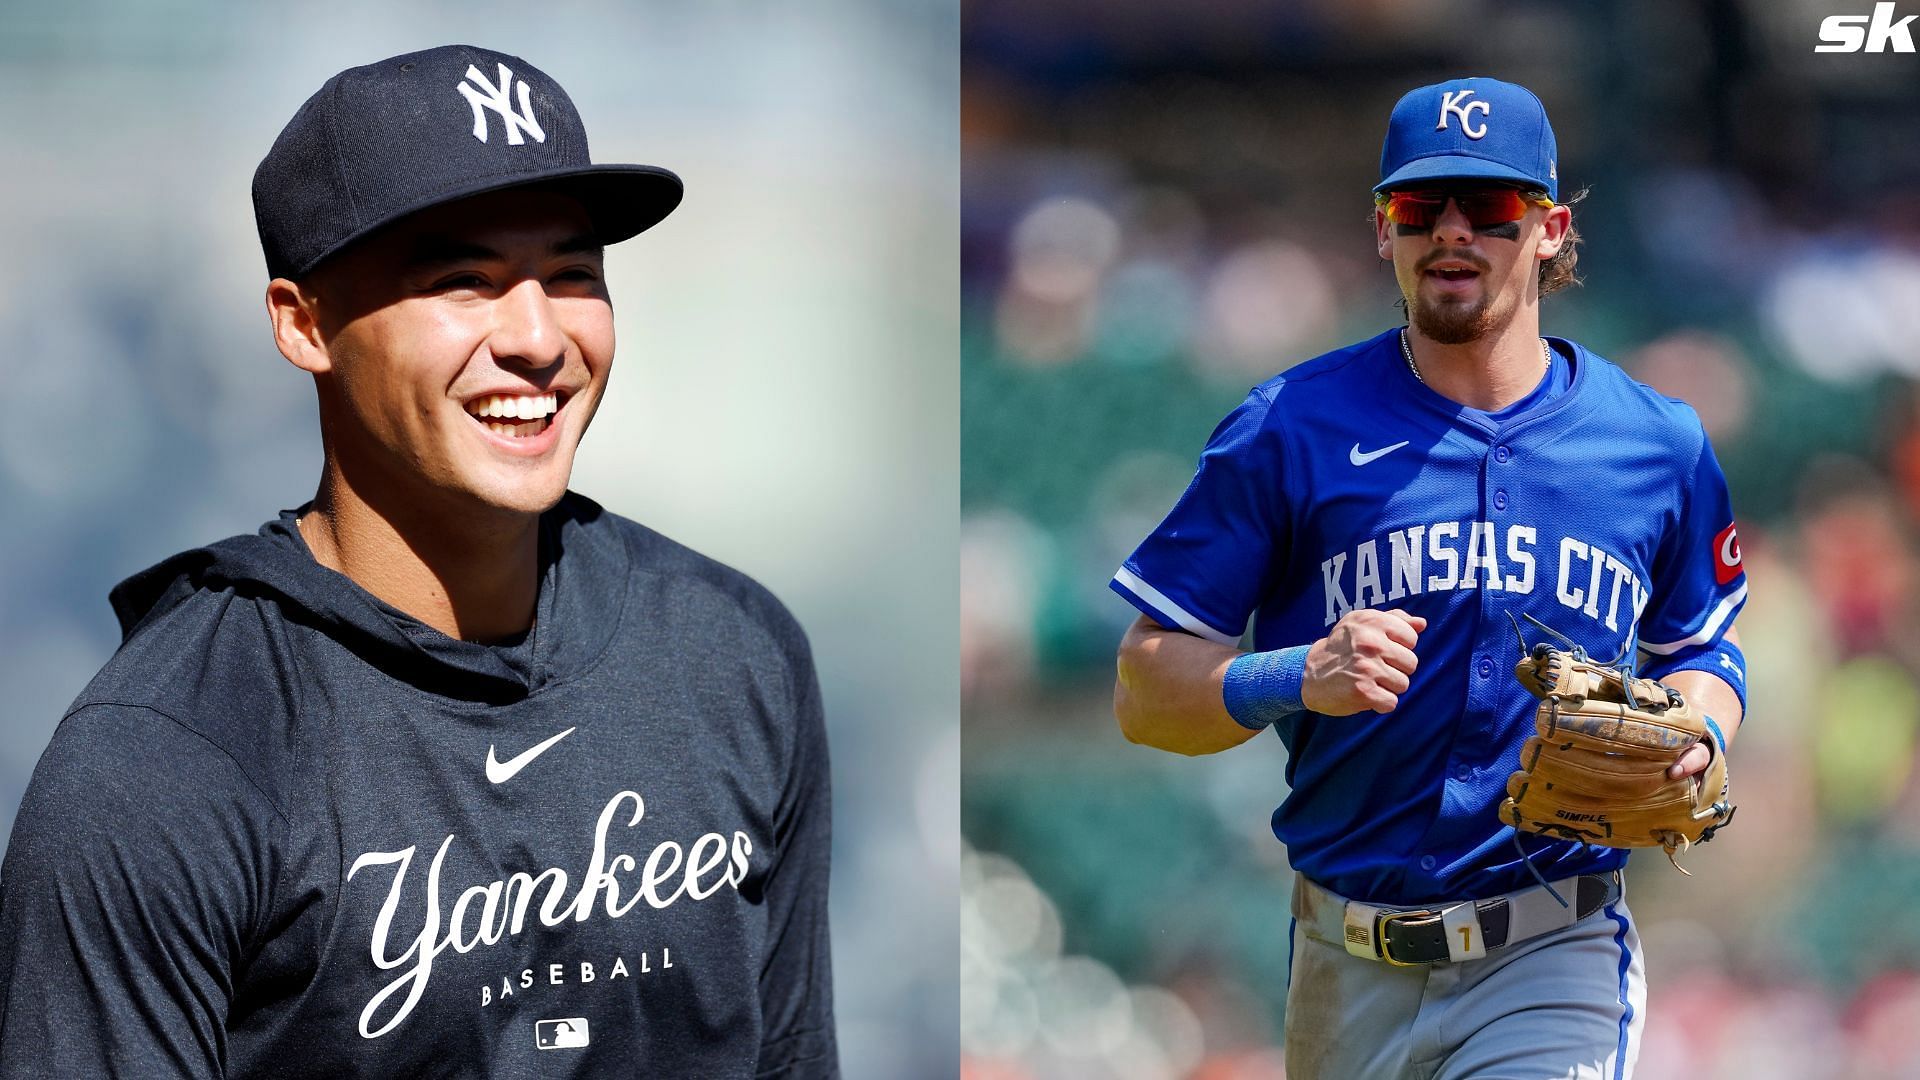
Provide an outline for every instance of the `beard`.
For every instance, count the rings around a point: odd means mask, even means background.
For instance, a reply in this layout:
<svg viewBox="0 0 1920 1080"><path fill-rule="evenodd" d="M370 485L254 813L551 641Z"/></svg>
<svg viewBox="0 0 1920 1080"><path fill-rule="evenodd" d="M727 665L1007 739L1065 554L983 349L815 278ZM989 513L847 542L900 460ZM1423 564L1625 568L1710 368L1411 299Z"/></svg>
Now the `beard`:
<svg viewBox="0 0 1920 1080"><path fill-rule="evenodd" d="M1412 324L1428 339L1444 345L1460 345L1477 340L1496 329L1500 321L1493 310L1490 299L1484 295L1477 300L1469 302L1448 299L1433 303L1423 303L1417 295L1409 303L1409 317Z"/></svg>
<svg viewBox="0 0 1920 1080"><path fill-rule="evenodd" d="M1424 302L1417 286L1407 298L1408 320L1424 336L1440 344L1457 345L1475 341L1505 325L1512 318L1512 304L1496 309L1494 302L1495 292L1490 286L1489 275L1492 268L1485 260L1469 252L1444 249L1429 254L1419 262L1415 272L1423 275L1428 267L1447 258L1466 262L1480 273L1481 292L1474 301L1447 296L1431 302Z"/></svg>

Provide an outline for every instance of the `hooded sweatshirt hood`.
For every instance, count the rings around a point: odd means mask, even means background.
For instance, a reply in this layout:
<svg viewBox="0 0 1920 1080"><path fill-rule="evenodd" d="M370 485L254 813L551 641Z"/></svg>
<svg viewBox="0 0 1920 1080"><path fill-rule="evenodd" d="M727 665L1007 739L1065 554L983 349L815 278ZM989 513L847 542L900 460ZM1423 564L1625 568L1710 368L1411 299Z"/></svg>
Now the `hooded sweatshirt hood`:
<svg viewBox="0 0 1920 1080"><path fill-rule="evenodd" d="M428 693L492 704L517 701L593 663L618 629L619 614L605 609L625 592L603 586L624 580L629 558L615 530L585 530L604 511L591 500L570 492L540 518L538 566L540 577L535 623L521 640L492 644L455 639L375 597L351 579L317 561L296 525L311 503L283 511L252 535L235 536L173 556L117 584L108 596L123 632L123 646L198 594L225 592L274 605L285 620L317 628L375 667Z"/></svg>

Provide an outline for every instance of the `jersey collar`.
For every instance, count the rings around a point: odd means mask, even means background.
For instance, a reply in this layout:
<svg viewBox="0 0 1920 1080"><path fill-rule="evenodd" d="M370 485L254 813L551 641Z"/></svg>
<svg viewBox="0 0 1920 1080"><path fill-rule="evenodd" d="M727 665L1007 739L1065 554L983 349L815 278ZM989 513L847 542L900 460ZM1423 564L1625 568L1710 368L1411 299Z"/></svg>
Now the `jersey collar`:
<svg viewBox="0 0 1920 1080"><path fill-rule="evenodd" d="M1393 385L1400 388L1405 400L1423 412L1435 415L1453 427L1487 442L1510 437L1514 432L1554 415L1578 400L1589 369L1591 356L1585 349L1569 339L1545 336L1550 348L1573 366L1568 389L1498 425L1483 413L1468 408L1440 394L1414 375L1405 363L1397 340L1401 330L1397 328L1376 339L1376 355L1395 372Z"/></svg>

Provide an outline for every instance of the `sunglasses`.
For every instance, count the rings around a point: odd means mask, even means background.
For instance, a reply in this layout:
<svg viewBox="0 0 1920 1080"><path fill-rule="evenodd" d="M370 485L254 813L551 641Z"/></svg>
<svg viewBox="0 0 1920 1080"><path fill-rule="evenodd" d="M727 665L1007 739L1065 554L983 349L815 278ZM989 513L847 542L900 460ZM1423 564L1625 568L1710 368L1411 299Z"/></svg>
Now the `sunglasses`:
<svg viewBox="0 0 1920 1080"><path fill-rule="evenodd" d="M1418 228L1430 228L1444 212L1448 200L1453 200L1474 229L1520 220L1530 206L1552 207L1555 203L1541 191L1509 188L1488 188L1456 192L1433 190L1403 190L1377 193L1375 197L1376 206L1382 208L1391 223Z"/></svg>

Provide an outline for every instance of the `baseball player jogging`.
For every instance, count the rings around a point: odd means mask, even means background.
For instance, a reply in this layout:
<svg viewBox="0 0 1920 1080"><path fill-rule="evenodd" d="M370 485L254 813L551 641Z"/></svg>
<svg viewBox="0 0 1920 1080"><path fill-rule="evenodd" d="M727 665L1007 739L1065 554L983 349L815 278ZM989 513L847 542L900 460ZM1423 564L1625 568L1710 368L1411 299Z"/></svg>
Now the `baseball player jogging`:
<svg viewBox="0 0 1920 1080"><path fill-rule="evenodd" d="M1731 627L1747 593L1725 481L1694 411L1645 387L1575 342L1539 336L1540 298L1572 282L1577 234L1559 195L1555 138L1540 100L1519 85L1475 77L1412 90L1392 109L1375 196L1375 239L1404 296L1409 325L1299 364L1255 388L1213 433L1187 492L1116 574L1111 586L1143 612L1120 645L1114 710L1129 740L1190 755L1230 749L1271 725L1288 748L1287 792L1272 821L1296 871L1285 1039L1290 1078L1624 1077L1632 1073L1644 1011L1644 961L1622 888L1628 846L1660 846L1675 859L1732 818L1725 754L1744 710L1744 662ZM1251 616L1254 652L1236 648Z"/></svg>
<svg viewBox="0 0 1920 1080"><path fill-rule="evenodd" d="M342 71L300 108L257 168L252 197L270 279L265 296L277 347L317 388L325 459L317 498L257 530L169 558L112 589L124 643L68 711L32 776L0 875L0 1077L837 1077L827 932L828 768L820 699L805 636L779 602L749 579L567 490L574 453L606 389L615 340L602 248L654 226L680 203L681 180L656 166L593 164L581 120L562 88L522 58L449 45Z"/></svg>

